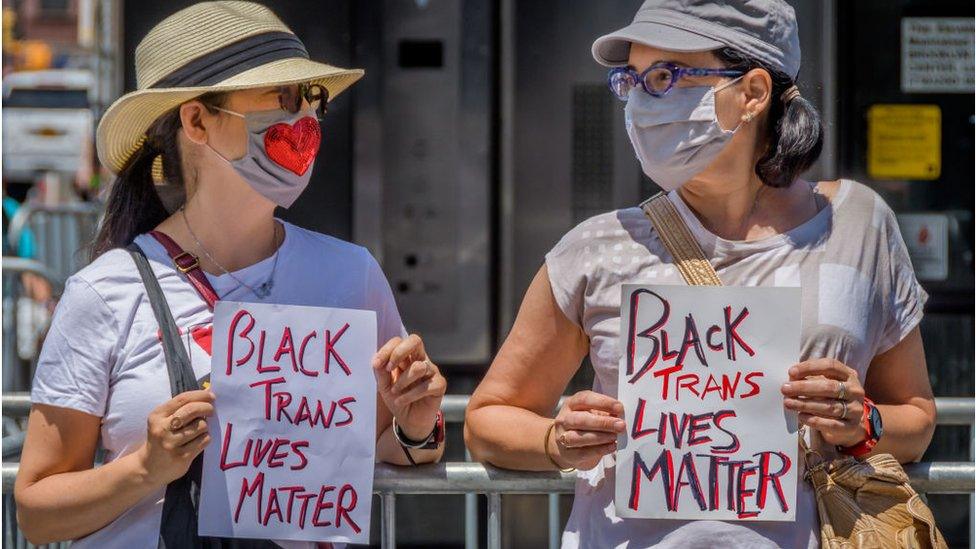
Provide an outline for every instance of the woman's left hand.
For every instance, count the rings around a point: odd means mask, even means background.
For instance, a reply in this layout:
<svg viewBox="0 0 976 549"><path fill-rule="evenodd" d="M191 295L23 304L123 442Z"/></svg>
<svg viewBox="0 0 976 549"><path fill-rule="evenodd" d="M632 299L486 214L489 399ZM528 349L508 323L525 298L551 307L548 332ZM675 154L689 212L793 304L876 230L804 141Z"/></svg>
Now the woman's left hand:
<svg viewBox="0 0 976 549"><path fill-rule="evenodd" d="M422 440L428 437L434 428L436 412L440 409L442 398L446 391L446 380L440 373L438 368L428 357L425 351L423 342L419 336L411 335L405 339L396 336L389 340L375 355L372 363L379 394L396 419L397 424L405 435L412 440Z"/></svg>
<svg viewBox="0 0 976 549"><path fill-rule="evenodd" d="M786 408L798 412L799 422L819 431L826 442L843 447L856 445L864 440L865 432L862 424L864 391L856 371L834 359L821 358L806 361L795 365L789 369L790 380L781 387Z"/></svg>

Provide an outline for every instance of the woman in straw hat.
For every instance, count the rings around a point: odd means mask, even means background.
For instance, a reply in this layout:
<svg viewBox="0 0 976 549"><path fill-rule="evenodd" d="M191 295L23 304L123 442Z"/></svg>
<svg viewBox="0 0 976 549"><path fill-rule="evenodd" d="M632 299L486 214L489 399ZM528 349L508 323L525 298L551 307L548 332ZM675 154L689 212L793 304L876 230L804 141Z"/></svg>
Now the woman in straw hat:
<svg viewBox="0 0 976 549"><path fill-rule="evenodd" d="M212 310L215 299L375 310L382 347L372 361L379 392L376 419L377 459L396 464L438 461L443 451L443 418L438 411L446 384L416 335L406 337L390 288L378 264L365 249L275 219L275 206L290 207L307 184L320 139L320 120L328 102L361 77L364 72L311 61L301 41L267 8L248 2L223 1L196 4L167 18L151 30L135 50L138 90L122 97L107 110L96 132L100 161L118 175L107 202L104 222L94 244L94 262L69 279L38 364L32 395L33 406L15 491L21 528L34 544L75 538L75 547L179 547L198 544L190 492L200 470L190 464L211 442L205 418L213 413L213 393L193 389L171 399L166 353L187 358L197 379L209 376ZM183 345L168 345L146 297L148 291L126 246L147 258L178 328ZM104 465L93 468L98 440L105 449Z"/></svg>
<svg viewBox="0 0 976 549"><path fill-rule="evenodd" d="M563 547L817 547L820 541L814 493L800 475L795 504L795 522L641 519L617 511L629 503L614 499L615 477L637 478L645 489L630 496L646 503L667 481L682 510L736 509L748 517L760 499L779 509L777 497L765 482L753 498L743 489L738 502L731 501L733 473L748 469L698 458L689 466L675 453L675 471L662 468L617 470L617 440L639 423L616 397L621 356L621 284L685 284L681 263L674 260L669 243L686 224L689 248L699 247L726 286L801 286L801 363L764 365L788 373L789 383L769 387L798 418L824 456L890 453L903 463L920 459L933 434L935 410L918 326L926 296L915 276L893 213L873 190L849 180L809 182L799 177L821 153L822 130L818 113L796 88L800 56L795 13L784 0L646 0L630 25L595 40L592 55L609 68L609 91L623 101L628 134L644 173L667 192L649 202L669 213L651 220L638 206L599 215L570 230L548 255L526 294L512 330L469 405L464 433L473 456L500 466L527 470L579 469L575 501L563 537ZM746 384L711 392L707 383L684 385L658 364L644 386L735 409ZM548 415L587 354L596 372L593 389L569 397L554 419ZM698 415L687 432L700 443L710 436L724 446L731 438ZM648 431L660 415L656 399L643 417ZM756 470L738 475L738 486L756 487L747 479ZM776 405L769 417L783 417L783 409ZM672 423L675 439L685 430ZM687 364L699 364L690 352Z"/></svg>

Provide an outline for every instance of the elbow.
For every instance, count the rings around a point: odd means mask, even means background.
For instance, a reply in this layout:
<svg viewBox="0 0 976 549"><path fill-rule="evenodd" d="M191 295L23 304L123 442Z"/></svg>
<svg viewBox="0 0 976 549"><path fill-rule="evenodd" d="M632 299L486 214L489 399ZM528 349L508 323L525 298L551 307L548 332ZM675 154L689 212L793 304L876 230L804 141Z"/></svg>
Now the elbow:
<svg viewBox="0 0 976 549"><path fill-rule="evenodd" d="M477 417L477 408L473 407L469 407L465 415L463 431L465 445L474 461L480 462L484 462L488 461L488 457L487 446L484 439L481 435L480 428Z"/></svg>
<svg viewBox="0 0 976 549"><path fill-rule="evenodd" d="M51 543L57 542L62 540L58 539L57 535L45 522L25 499L22 493L23 489L17 489L14 494L17 506L16 513L17 526L28 542L36 546L40 546Z"/></svg>

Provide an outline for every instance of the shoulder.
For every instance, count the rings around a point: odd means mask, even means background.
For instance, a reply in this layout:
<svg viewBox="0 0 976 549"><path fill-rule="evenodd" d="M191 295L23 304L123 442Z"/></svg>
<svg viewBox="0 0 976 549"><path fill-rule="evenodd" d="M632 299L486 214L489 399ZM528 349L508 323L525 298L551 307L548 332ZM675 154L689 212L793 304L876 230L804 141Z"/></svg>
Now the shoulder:
<svg viewBox="0 0 976 549"><path fill-rule="evenodd" d="M126 250L119 248L104 253L70 277L68 283L82 283L89 286L98 293L106 293L130 283L142 283L130 253Z"/></svg>
<svg viewBox="0 0 976 549"><path fill-rule="evenodd" d="M292 251L307 269L336 271L337 270L353 277L362 276L368 276L380 270L378 263L367 248L341 239L333 236L306 229L283 221L286 227L288 238L294 238L291 247Z"/></svg>
<svg viewBox="0 0 976 549"><path fill-rule="evenodd" d="M638 207L632 207L607 212L593 216L583 221L565 233L552 252L584 251L588 248L592 251L605 251L605 246L615 246L634 241L643 241L651 234L652 226L643 211Z"/></svg>
<svg viewBox="0 0 976 549"><path fill-rule="evenodd" d="M848 215L854 215L870 219L893 215L893 211L877 191L870 187L857 181L848 179L841 179L836 181L823 182L818 185L818 190L828 198L836 211Z"/></svg>

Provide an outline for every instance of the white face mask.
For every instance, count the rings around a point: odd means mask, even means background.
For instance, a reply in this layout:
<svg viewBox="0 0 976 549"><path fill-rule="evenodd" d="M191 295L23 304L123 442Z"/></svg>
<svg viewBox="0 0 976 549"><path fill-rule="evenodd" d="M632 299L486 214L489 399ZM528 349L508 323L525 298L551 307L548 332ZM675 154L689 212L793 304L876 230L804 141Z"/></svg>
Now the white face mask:
<svg viewBox="0 0 976 549"><path fill-rule="evenodd" d="M710 86L674 87L663 97L653 97L637 86L630 91L625 110L625 122L627 131L644 173L667 192L676 189L706 168L720 153L731 139L739 126L731 130L724 130L718 122L715 110L715 93L737 82L740 77L715 88Z"/></svg>
<svg viewBox="0 0 976 549"><path fill-rule="evenodd" d="M248 151L239 159L231 160L224 157L207 143L207 147L219 157L231 165L253 189L277 205L286 208L293 204L309 183L312 167L321 139L321 131L313 110L304 110L293 114L277 109L251 112L244 114L217 107L221 111L244 119L248 136Z"/></svg>

